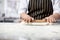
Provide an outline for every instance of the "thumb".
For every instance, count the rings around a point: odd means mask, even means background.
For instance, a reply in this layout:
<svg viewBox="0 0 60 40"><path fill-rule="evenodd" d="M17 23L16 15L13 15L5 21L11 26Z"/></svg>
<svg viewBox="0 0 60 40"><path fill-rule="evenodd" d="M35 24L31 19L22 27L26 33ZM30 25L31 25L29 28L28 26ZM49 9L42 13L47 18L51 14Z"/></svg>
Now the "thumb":
<svg viewBox="0 0 60 40"><path fill-rule="evenodd" d="M31 19L34 20L34 18Z"/></svg>

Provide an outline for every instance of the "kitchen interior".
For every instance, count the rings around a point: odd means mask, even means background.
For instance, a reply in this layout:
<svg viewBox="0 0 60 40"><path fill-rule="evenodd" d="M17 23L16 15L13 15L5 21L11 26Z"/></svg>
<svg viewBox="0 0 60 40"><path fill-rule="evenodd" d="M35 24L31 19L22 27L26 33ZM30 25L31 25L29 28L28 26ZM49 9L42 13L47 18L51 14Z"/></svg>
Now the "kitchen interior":
<svg viewBox="0 0 60 40"><path fill-rule="evenodd" d="M41 23L31 23L19 22L18 24L18 20L20 19L14 20L17 22L12 23L10 23L6 22L8 23L0 22L0 40L60 40L60 20L56 20L58 21L55 23L45 23L47 22ZM5 4L5 0L0 0L0 20L3 20L3 16L2 16L5 12L5 7L4 9Z"/></svg>

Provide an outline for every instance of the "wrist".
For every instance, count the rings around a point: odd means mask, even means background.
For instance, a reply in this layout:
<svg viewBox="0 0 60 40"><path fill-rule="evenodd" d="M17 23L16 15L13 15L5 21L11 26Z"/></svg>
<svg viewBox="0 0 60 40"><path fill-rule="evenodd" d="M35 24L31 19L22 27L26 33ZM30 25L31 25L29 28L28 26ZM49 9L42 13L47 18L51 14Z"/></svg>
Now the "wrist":
<svg viewBox="0 0 60 40"><path fill-rule="evenodd" d="M60 19L60 14L56 13L52 14L54 15L50 15L53 17L57 20Z"/></svg>

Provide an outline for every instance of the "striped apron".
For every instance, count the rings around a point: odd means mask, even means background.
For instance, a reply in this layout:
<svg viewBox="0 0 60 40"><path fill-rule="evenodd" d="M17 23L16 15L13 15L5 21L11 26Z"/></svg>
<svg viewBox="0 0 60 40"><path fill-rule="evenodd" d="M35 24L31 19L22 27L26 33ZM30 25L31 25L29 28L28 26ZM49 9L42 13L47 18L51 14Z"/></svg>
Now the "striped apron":
<svg viewBox="0 0 60 40"><path fill-rule="evenodd" d="M29 2L28 11L29 11L28 15L29 15L35 19L35 20L39 20L49 16L53 14L53 8L51 0L30 0Z"/></svg>

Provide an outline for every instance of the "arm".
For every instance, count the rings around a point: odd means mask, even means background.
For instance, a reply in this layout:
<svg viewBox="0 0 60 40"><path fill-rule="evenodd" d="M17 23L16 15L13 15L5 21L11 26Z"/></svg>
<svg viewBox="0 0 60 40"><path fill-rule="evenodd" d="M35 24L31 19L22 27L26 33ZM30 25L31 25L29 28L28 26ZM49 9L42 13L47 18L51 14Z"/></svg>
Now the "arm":
<svg viewBox="0 0 60 40"><path fill-rule="evenodd" d="M22 20L24 20L26 22L30 22L32 20L32 16L31 18L28 14L27 16L28 5L29 1L27 0L20 0L19 9L19 11L18 12Z"/></svg>
<svg viewBox="0 0 60 40"><path fill-rule="evenodd" d="M53 5L53 10L54 8L53 15L55 18L56 19L60 19L60 0L55 0L54 4Z"/></svg>
<svg viewBox="0 0 60 40"><path fill-rule="evenodd" d="M26 0L20 0L19 7L18 8L18 12L19 14L26 13L27 13L27 9L28 5Z"/></svg>
<svg viewBox="0 0 60 40"><path fill-rule="evenodd" d="M48 22L50 23L55 22L59 19L60 19L60 0L54 0L52 1L53 5L53 15L50 16L45 18L47 21Z"/></svg>

